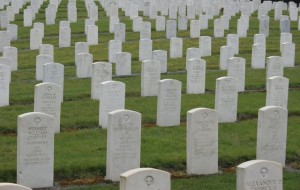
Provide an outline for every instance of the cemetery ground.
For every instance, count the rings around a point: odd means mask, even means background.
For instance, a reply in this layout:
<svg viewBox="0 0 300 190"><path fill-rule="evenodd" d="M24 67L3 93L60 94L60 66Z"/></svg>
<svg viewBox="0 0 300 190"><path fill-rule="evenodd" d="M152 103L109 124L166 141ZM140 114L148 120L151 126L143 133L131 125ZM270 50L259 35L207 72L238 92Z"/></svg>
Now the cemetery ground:
<svg viewBox="0 0 300 190"><path fill-rule="evenodd" d="M139 32L132 32L132 22L121 10L119 14L120 22L126 24L126 41L123 45L123 52L132 52L132 75L124 77L113 76L113 80L124 82L126 86L126 109L132 110L142 113L141 167L150 167L169 171L172 175L172 189L207 189L235 189L235 167L242 162L256 158L257 123L258 109L264 107L266 102L266 69L250 69L253 38L254 34L258 33L258 25L257 12L250 17L250 27L246 38L240 38L240 49L238 57L246 58L246 91L238 94L238 121L234 123L219 124L219 174L203 176L190 176L186 174L186 114L190 109L201 107L214 108L216 78L228 75L226 71L219 70L220 47L226 44L226 38L212 38L212 56L202 58L207 61L206 82L206 93L198 95L186 94L185 52L188 47L199 47L199 39L189 39L189 31L177 31L177 36L184 39L183 48L183 58L173 59L168 58L168 73L160 75L162 79L176 79L182 82L181 125L165 128L156 126L157 97L141 97L141 63L138 59L139 39ZM59 6L55 25L45 25L45 36L42 44L53 44L55 48L54 61L65 65L64 99L61 112L61 133L55 135L55 169L54 174L56 186L71 189L118 189L118 184L104 181L106 160L106 130L98 127L99 102L91 99L91 79L76 79L74 60L74 46L75 42L87 41L84 32L84 20L87 16L83 1L77 1L78 15L78 22L71 24L72 35L70 48L58 48L59 20L67 20L67 1L63 0ZM38 54L38 50L29 50L29 32L31 27L23 27L22 10L13 23L19 25L18 40L14 41L11 45L18 48L18 71L12 72L12 81L10 85L10 106L0 108L0 182L16 182L17 122L18 115L33 111L34 86L40 82L35 80L35 59ZM284 190L300 190L300 108L299 104L300 92L300 32L297 27L298 22L291 22L291 31L296 48L295 67L284 69L284 76L289 79L288 119L288 126L286 156L286 168L284 172ZM90 46L89 52L94 55L94 61L108 61L108 41L114 38L108 31L109 19L102 8L99 11L99 19L96 23L99 28L99 45ZM270 35L267 39L267 57L280 55L279 44L280 34L278 21L274 21L274 9L270 14ZM169 41L165 37L165 32L155 32L155 21L145 17L144 21L150 21L152 25L153 50L160 49L169 51ZM236 33L237 16L232 17L230 24L230 30L225 30L225 34ZM213 20L209 20L209 29L201 30L201 36L213 36ZM36 22L45 20L45 9L48 3L44 3L40 11L36 16ZM79 185L90 185L83 187Z"/></svg>

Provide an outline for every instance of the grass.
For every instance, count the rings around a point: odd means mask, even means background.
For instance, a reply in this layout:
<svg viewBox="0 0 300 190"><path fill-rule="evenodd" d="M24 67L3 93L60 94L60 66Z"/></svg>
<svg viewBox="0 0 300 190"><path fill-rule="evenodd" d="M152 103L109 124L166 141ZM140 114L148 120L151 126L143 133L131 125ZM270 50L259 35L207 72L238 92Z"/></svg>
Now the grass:
<svg viewBox="0 0 300 190"><path fill-rule="evenodd" d="M250 27L247 38L240 38L240 45L239 56L246 59L246 92L239 93L238 106L238 122L219 125L219 164L220 174L205 176L190 176L186 174L186 112L191 109L199 107L214 108L215 88L215 82L218 77L227 75L226 71L219 71L219 61L220 47L226 44L226 38L212 38L212 56L204 57L207 63L206 80L206 94L192 95L186 94L185 56L187 47L199 47L199 39L189 39L189 31L177 31L177 36L183 38L183 58L173 59L168 59L168 73L161 75L161 79L176 79L182 82L181 126L162 128L155 126L157 97L141 97L140 83L141 63L138 59L139 33L131 31L132 21L120 11L120 21L126 24L126 41L123 45L123 51L132 53L132 76L126 77L113 77L113 80L124 82L126 86L126 108L142 113L141 167L151 167L165 170L173 173L172 189L235 189L235 167L242 162L255 159L256 147L257 113L259 109L265 106L266 86L265 69L250 69L253 39L253 35L258 33L257 11L250 19ZM103 181L105 175L106 153L106 130L98 128L99 101L91 100L91 79L77 79L74 63L74 50L75 42L86 41L84 33L84 19L88 16L83 1L77 1L78 15L78 22L71 24L72 33L71 48L58 48L58 37L59 21L67 19L66 8L67 0L62 0L61 5L58 9L56 25L45 25L45 36L43 43L54 44L54 61L65 65L64 101L62 105L61 126L61 133L55 136L55 182L58 186L66 184L80 185L96 183L96 185L75 187L69 185L64 189L118 189L118 184ZM23 27L22 14L17 14L14 23L19 25L18 40L11 43L19 50L18 57L19 61L18 70L12 73L12 81L10 87L10 106L0 108L0 181L16 182L16 146L17 116L24 113L33 111L34 86L40 82L35 80L35 58L38 54L37 50L29 50L29 37L30 27ZM299 136L300 112L299 102L300 92L300 54L296 53L295 68L285 68L283 75L289 79L289 116L287 146L286 155L288 167L299 170L285 170L284 175L284 189L295 190L300 186L299 178L300 160ZM90 46L90 52L94 57L94 61L108 61L108 42L115 37L108 32L109 20L103 9L99 7L99 19L96 23L99 28L99 45ZM279 23L273 20L273 11L270 11L270 35L267 39L267 56L280 55L279 46ZM152 30L153 50L160 49L169 51L169 40L165 40L165 32L155 32L155 20L144 18L144 20L152 22ZM300 52L300 33L297 29L297 22L291 22L291 31L296 48L296 52ZM48 2L45 2L36 17L35 22L45 22L45 10ZM230 29L224 34L235 33L238 15L233 17L230 22ZM213 20L209 20L209 29L201 31L201 35L213 35Z"/></svg>

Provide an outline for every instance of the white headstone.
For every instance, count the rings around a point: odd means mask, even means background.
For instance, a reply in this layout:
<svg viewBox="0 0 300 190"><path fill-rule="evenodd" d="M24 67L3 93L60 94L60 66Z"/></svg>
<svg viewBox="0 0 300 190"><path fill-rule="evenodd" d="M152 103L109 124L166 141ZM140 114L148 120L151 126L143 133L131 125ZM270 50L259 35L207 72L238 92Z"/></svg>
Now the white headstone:
<svg viewBox="0 0 300 190"><path fill-rule="evenodd" d="M177 31L177 25L176 20L167 20L166 23L166 39L170 39L174 37L176 37Z"/></svg>
<svg viewBox="0 0 300 190"><path fill-rule="evenodd" d="M147 60L142 62L141 81L141 96L157 96L158 94L158 84L160 80L161 66L159 61L155 60Z"/></svg>
<svg viewBox="0 0 300 190"><path fill-rule="evenodd" d="M222 19L215 19L214 22L214 37L224 37L224 29L223 24L221 20Z"/></svg>
<svg viewBox="0 0 300 190"><path fill-rule="evenodd" d="M267 106L259 109L258 118L257 141L256 158L259 159L269 160L277 162L285 166L286 149L287 133L288 113L287 109L281 107L273 106Z"/></svg>
<svg viewBox="0 0 300 190"><path fill-rule="evenodd" d="M10 38L10 41L14 41L18 39L18 25L14 24L8 24L7 26L7 30L9 34Z"/></svg>
<svg viewBox="0 0 300 190"><path fill-rule="evenodd" d="M92 64L93 69L92 73L91 88L91 98L95 100L100 100L101 89L100 86L102 82L108 81L112 80L112 64L107 62L96 62Z"/></svg>
<svg viewBox="0 0 300 190"><path fill-rule="evenodd" d="M190 38L199 38L200 36L200 21L198 20L191 20L190 23Z"/></svg>
<svg viewBox="0 0 300 190"><path fill-rule="evenodd" d="M9 91L10 93L9 87L11 71L10 66L2 64L0 64L0 95L1 93L0 100L0 107L4 106L8 106L9 104Z"/></svg>
<svg viewBox="0 0 300 190"><path fill-rule="evenodd" d="M23 25L24 27L28 27L32 26L33 15L32 10L27 8L28 9L24 9L23 20Z"/></svg>
<svg viewBox="0 0 300 190"><path fill-rule="evenodd" d="M140 39L151 39L151 23L149 22L144 22L146 21L140 23L140 29L139 27L140 31Z"/></svg>
<svg viewBox="0 0 300 190"><path fill-rule="evenodd" d="M292 43L292 34L290 33L281 33L280 38L280 52L282 52L282 44L287 42Z"/></svg>
<svg viewBox="0 0 300 190"><path fill-rule="evenodd" d="M167 71L167 51L163 50L154 50L152 54L152 59L155 60L160 61L161 69L161 73L166 73Z"/></svg>
<svg viewBox="0 0 300 190"><path fill-rule="evenodd" d="M209 36L201 36L199 39L199 47L201 50L201 55L202 57L207 56L211 56L211 48L212 50L211 43L211 37Z"/></svg>
<svg viewBox="0 0 300 190"><path fill-rule="evenodd" d="M88 78L92 76L92 71L93 55L89 53L79 53L77 56L76 74L76 77L79 78Z"/></svg>
<svg viewBox="0 0 300 190"><path fill-rule="evenodd" d="M141 142L141 114L137 112L129 110L117 110L109 113L107 135L107 152L106 175L106 179L114 181L120 181L120 174L132 169L139 168L140 166Z"/></svg>
<svg viewBox="0 0 300 190"><path fill-rule="evenodd" d="M220 64L219 66L220 70L227 70L228 68L228 59L232 57L234 57L234 49L230 46L221 46L220 51L220 60L219 64Z"/></svg>
<svg viewBox="0 0 300 190"><path fill-rule="evenodd" d="M166 24L166 20L164 16L157 16L156 19L156 31L165 31L166 27L165 28Z"/></svg>
<svg viewBox="0 0 300 190"><path fill-rule="evenodd" d="M158 100L157 103L157 114L156 123L158 126L165 127L180 125L180 121L181 101L181 89L182 85L180 81L171 79L164 79L159 82Z"/></svg>
<svg viewBox="0 0 300 190"><path fill-rule="evenodd" d="M131 53L125 52L121 52L116 54L116 63L115 72L117 76L126 76L131 75Z"/></svg>
<svg viewBox="0 0 300 190"><path fill-rule="evenodd" d="M254 36L254 40L253 44L259 44L266 45L266 36L263 34L255 34Z"/></svg>
<svg viewBox="0 0 300 190"><path fill-rule="evenodd" d="M21 185L10 183L0 183L0 189L3 190L32 190L32 189Z"/></svg>
<svg viewBox="0 0 300 190"><path fill-rule="evenodd" d="M216 111L211 109L205 108L196 108L187 112L187 174L195 174L199 175L204 174L211 174L218 173L218 116Z"/></svg>
<svg viewBox="0 0 300 190"><path fill-rule="evenodd" d="M81 53L89 53L89 46L88 42L76 42L75 45L75 65L77 65L78 61L78 55Z"/></svg>
<svg viewBox="0 0 300 190"><path fill-rule="evenodd" d="M284 67L294 67L295 63L295 45L296 44L287 42L282 44L281 45L282 49L281 51L281 55Z"/></svg>
<svg viewBox="0 0 300 190"><path fill-rule="evenodd" d="M68 3L68 22L69 20L72 24L73 23L77 22L77 10L76 5L69 5Z"/></svg>
<svg viewBox="0 0 300 190"><path fill-rule="evenodd" d="M61 107L61 86L53 83L41 83L36 85L35 84L34 104L34 112L40 112L48 114L53 116L54 118L54 132L56 133L60 133L60 127Z"/></svg>
<svg viewBox="0 0 300 190"><path fill-rule="evenodd" d="M266 46L263 44L254 44L252 47L252 55L251 64L251 68L258 69L265 68L266 51Z"/></svg>
<svg viewBox="0 0 300 190"><path fill-rule="evenodd" d="M232 47L235 55L239 54L239 36L236 34L228 34L227 37L227 44L226 44L227 46Z"/></svg>
<svg viewBox="0 0 300 190"><path fill-rule="evenodd" d="M11 45L10 40L10 36L8 32L9 31L0 31L0 52L3 52L3 47L9 46Z"/></svg>
<svg viewBox="0 0 300 190"><path fill-rule="evenodd" d="M183 53L182 54L183 48L183 40L182 38L174 37L172 39L171 37L170 44L170 58L181 58Z"/></svg>
<svg viewBox="0 0 300 190"><path fill-rule="evenodd" d="M114 40L119 40L123 42L125 42L125 38L127 37L125 37L126 31L125 32L126 28L124 23L123 23L118 23L114 25Z"/></svg>
<svg viewBox="0 0 300 190"><path fill-rule="evenodd" d="M152 59L152 40L148 39L141 39L139 42L139 61L143 61Z"/></svg>
<svg viewBox="0 0 300 190"><path fill-rule="evenodd" d="M88 30L88 26L91 25L95 25L95 20L91 19L85 19L85 33L86 35L88 31L86 30Z"/></svg>
<svg viewBox="0 0 300 190"><path fill-rule="evenodd" d="M262 160L252 160L243 163L237 166L237 180L236 178L237 184L237 190L262 189L270 189L283 190L283 186L282 165L278 163L272 161Z"/></svg>
<svg viewBox="0 0 300 190"><path fill-rule="evenodd" d="M246 65L246 61L244 58L238 57L231 57L233 58L229 58L228 65L228 69L227 76L230 77L236 78L237 86L238 93L239 92L243 92L245 89L245 83Z"/></svg>
<svg viewBox="0 0 300 190"><path fill-rule="evenodd" d="M43 70L44 68L44 64L53 62L54 61L52 56L44 54L43 54L36 56L36 80L39 81L43 80L43 76L44 72Z"/></svg>
<svg viewBox="0 0 300 190"><path fill-rule="evenodd" d="M180 31L187 30L188 26L188 20L186 16L179 16L178 19L178 30Z"/></svg>
<svg viewBox="0 0 300 190"><path fill-rule="evenodd" d="M133 19L132 28L133 32L139 32L140 30L140 28L141 24L140 24L142 21L142 17L137 16L139 17L134 17Z"/></svg>
<svg viewBox="0 0 300 190"><path fill-rule="evenodd" d="M263 15L265 16L262 16L259 22L259 33L262 34L264 34L267 38L269 35L269 16Z"/></svg>
<svg viewBox="0 0 300 190"><path fill-rule="evenodd" d="M194 58L192 59L188 59L187 64L187 94L204 94L205 92L205 87L206 69L206 61L202 59L198 58Z"/></svg>
<svg viewBox="0 0 300 190"><path fill-rule="evenodd" d="M114 63L116 62L116 54L120 52L122 52L122 42L118 40L110 40L109 43L108 58L109 62Z"/></svg>
<svg viewBox="0 0 300 190"><path fill-rule="evenodd" d="M120 109L124 109L125 105L125 84L121 82L115 81L105 81L100 84L100 98L99 125L103 128L107 128L108 126L108 113L112 111Z"/></svg>
<svg viewBox="0 0 300 190"><path fill-rule="evenodd" d="M18 49L15 47L9 46L5 46L7 47L3 47L3 57L6 57L11 59L12 60L11 65L11 71L16 71L18 67Z"/></svg>
<svg viewBox="0 0 300 190"><path fill-rule="evenodd" d="M138 169L133 169L123 173L120 176L120 190L138 190L142 189L153 190L171 190L171 177L170 173L161 170L150 168L136 168Z"/></svg>
<svg viewBox="0 0 300 190"><path fill-rule="evenodd" d="M267 79L267 87L266 102L266 106L279 106L287 109L288 103L288 95L289 83L289 79L279 76L274 76Z"/></svg>
<svg viewBox="0 0 300 190"><path fill-rule="evenodd" d="M178 6L175 4L170 4L169 7L169 19L177 19Z"/></svg>
<svg viewBox="0 0 300 190"><path fill-rule="evenodd" d="M215 110L217 111L219 119L219 123L234 122L237 120L237 106L238 98L237 83L235 78L229 77L221 77L216 80L215 105Z"/></svg>
<svg viewBox="0 0 300 190"><path fill-rule="evenodd" d="M283 76L283 72L284 68L282 58L279 56L271 56L267 58L266 71L266 79L267 79L274 76L281 76L281 77Z"/></svg>
<svg viewBox="0 0 300 190"><path fill-rule="evenodd" d="M119 22L119 18L117 17L110 17L109 20L109 31L110 33L114 33L114 28L115 24L118 24Z"/></svg>
<svg viewBox="0 0 300 190"><path fill-rule="evenodd" d="M30 50L34 50L39 49L39 48L42 43L42 31L39 29L34 28L30 30Z"/></svg>
<svg viewBox="0 0 300 190"><path fill-rule="evenodd" d="M38 188L51 187L53 186L54 170L54 117L50 115L44 113L36 112L30 112L18 116L17 149L17 183L21 185L27 186L31 188Z"/></svg>
<svg viewBox="0 0 300 190"><path fill-rule="evenodd" d="M39 48L39 54L43 54L52 56L53 58L54 56L54 46L51 44L41 44Z"/></svg>
<svg viewBox="0 0 300 190"><path fill-rule="evenodd" d="M60 48L65 47L70 47L71 43L71 28L64 27L60 27L62 28L59 28L59 46Z"/></svg>

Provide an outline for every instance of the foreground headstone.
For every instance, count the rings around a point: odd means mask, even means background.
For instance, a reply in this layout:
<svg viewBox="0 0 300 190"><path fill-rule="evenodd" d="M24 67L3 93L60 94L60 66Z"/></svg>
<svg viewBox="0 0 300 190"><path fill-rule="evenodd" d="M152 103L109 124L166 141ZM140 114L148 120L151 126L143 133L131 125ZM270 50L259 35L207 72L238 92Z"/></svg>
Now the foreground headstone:
<svg viewBox="0 0 300 190"><path fill-rule="evenodd" d="M218 172L218 116L216 111L211 109L205 108L196 108L187 112L187 174L195 174L199 175L204 174L212 174Z"/></svg>
<svg viewBox="0 0 300 190"><path fill-rule="evenodd" d="M91 91L91 98L96 100L100 100L101 89L100 86L102 82L108 81L112 80L112 64L107 62L96 62L92 64L93 69L92 70L92 77L91 86L92 84Z"/></svg>
<svg viewBox="0 0 300 190"><path fill-rule="evenodd" d="M34 104L34 112L40 112L48 114L53 116L54 118L54 132L56 133L60 133L60 127L61 107L61 86L53 83L43 83L35 85Z"/></svg>
<svg viewBox="0 0 300 190"><path fill-rule="evenodd" d="M265 68L266 51L266 46L262 44L254 44L252 47L252 55L251 64L251 68L256 69L260 69Z"/></svg>
<svg viewBox="0 0 300 190"><path fill-rule="evenodd" d="M182 54L183 50L183 40L182 38L174 37L172 39L171 37L170 44L170 58L181 58L183 53Z"/></svg>
<svg viewBox="0 0 300 190"><path fill-rule="evenodd" d="M141 167L140 166L140 161L141 139L141 114L137 112L129 110L116 110L109 113L108 116L107 142L107 152L106 175L106 179L114 181L120 181L120 174L129 170Z"/></svg>
<svg viewBox="0 0 300 190"><path fill-rule="evenodd" d="M159 82L158 100L157 103L157 117L156 124L159 126L164 127L175 126L180 124L181 99L181 89L182 85L180 81L171 79L164 79Z"/></svg>
<svg viewBox="0 0 300 190"><path fill-rule="evenodd" d="M8 106L9 104L9 91L10 75L11 71L10 66L2 64L0 64L0 95L1 93L0 100L0 107L4 106Z"/></svg>
<svg viewBox="0 0 300 190"><path fill-rule="evenodd" d="M158 94L158 84L160 80L161 66L159 61L155 60L147 60L142 62L141 82L141 96L157 96Z"/></svg>
<svg viewBox="0 0 300 190"><path fill-rule="evenodd" d="M30 113L26 113L19 116L18 117L17 148L17 183L31 188L38 188L51 187L53 186L54 168L54 117L45 113L35 112Z"/></svg>
<svg viewBox="0 0 300 190"><path fill-rule="evenodd" d="M245 83L246 65L246 61L244 58L238 57L231 57L233 58L229 58L228 63L228 69L227 76L232 77L237 79L237 88L238 92L243 92L245 89Z"/></svg>
<svg viewBox="0 0 300 190"><path fill-rule="evenodd" d="M189 94L201 94L205 93L205 87L206 69L206 61L202 59L198 58L192 58L194 59L189 59L187 62L187 88L186 93Z"/></svg>
<svg viewBox="0 0 300 190"><path fill-rule="evenodd" d="M100 84L100 96L99 121L99 125L103 128L107 128L108 126L108 113L112 111L125 108L125 84L121 82L115 81L105 81Z"/></svg>
<svg viewBox="0 0 300 190"><path fill-rule="evenodd" d="M234 122L236 121L237 117L237 106L238 98L237 83L235 78L229 77L221 77L216 80L215 106L215 110L217 111L219 118L219 123Z"/></svg>
<svg viewBox="0 0 300 190"><path fill-rule="evenodd" d="M237 166L237 190L250 190L259 189L261 190L266 189L279 190L283 190L283 178L282 173L283 173L281 164L272 161L262 160L252 160L243 163Z"/></svg>
<svg viewBox="0 0 300 190"><path fill-rule="evenodd" d="M257 141L256 158L258 159L271 160L279 163L285 166L286 149L287 133L288 111L284 108L276 106L267 106L259 109L258 118Z"/></svg>
<svg viewBox="0 0 300 190"><path fill-rule="evenodd" d="M117 76L127 76L131 75L131 53L125 52L121 52L116 54L116 63L115 72Z"/></svg>
<svg viewBox="0 0 300 190"><path fill-rule="evenodd" d="M21 185L10 183L0 183L0 189L3 190L32 190L32 189Z"/></svg>
<svg viewBox="0 0 300 190"><path fill-rule="evenodd" d="M171 190L171 177L170 173L161 170L150 168L136 168L138 169L133 169L123 173L120 176L120 190L139 190L143 189L152 190Z"/></svg>
<svg viewBox="0 0 300 190"><path fill-rule="evenodd" d="M289 79L286 79L288 78L278 76L274 76L267 79L267 89L266 102L266 106L279 106L285 108L287 108L288 104L288 97Z"/></svg>

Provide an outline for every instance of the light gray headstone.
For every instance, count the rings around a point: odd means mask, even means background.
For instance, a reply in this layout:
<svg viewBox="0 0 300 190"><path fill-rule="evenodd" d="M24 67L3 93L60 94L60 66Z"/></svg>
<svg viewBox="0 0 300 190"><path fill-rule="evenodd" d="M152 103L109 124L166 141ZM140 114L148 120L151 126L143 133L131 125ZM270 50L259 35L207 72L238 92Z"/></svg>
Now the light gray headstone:
<svg viewBox="0 0 300 190"><path fill-rule="evenodd" d="M76 74L76 77L79 78L88 78L92 76L92 71L93 55L89 53L79 53L77 56Z"/></svg>
<svg viewBox="0 0 300 190"><path fill-rule="evenodd" d="M208 15L200 15L199 21L200 19L200 25L201 29L208 29Z"/></svg>
<svg viewBox="0 0 300 190"><path fill-rule="evenodd" d="M166 39L170 39L174 37L176 37L177 31L177 25L176 20L167 20L166 23Z"/></svg>
<svg viewBox="0 0 300 190"><path fill-rule="evenodd" d="M117 76L126 76L131 75L131 53L125 52L121 52L116 54L116 61L115 72Z"/></svg>
<svg viewBox="0 0 300 190"><path fill-rule="evenodd" d="M211 109L205 108L196 108L187 112L187 174L194 174L198 175L205 174L211 174L218 173L218 116L216 111Z"/></svg>
<svg viewBox="0 0 300 190"><path fill-rule="evenodd" d="M8 24L7 26L7 30L9 34L11 42L12 41L14 41L18 39L18 25L14 24Z"/></svg>
<svg viewBox="0 0 300 190"><path fill-rule="evenodd" d="M238 19L237 29L237 33L239 37L247 37L247 33L248 29L247 24L248 20L244 18L239 18L241 19Z"/></svg>
<svg viewBox="0 0 300 190"><path fill-rule="evenodd" d="M186 16L179 16L178 19L178 30L180 31L187 30L188 26L188 20Z"/></svg>
<svg viewBox="0 0 300 190"><path fill-rule="evenodd" d="M230 77L236 78L237 86L238 93L239 92L243 92L245 89L245 83L246 65L246 61L244 58L240 57L231 57L233 58L229 58L228 63L228 69L227 76Z"/></svg>
<svg viewBox="0 0 300 190"><path fill-rule="evenodd" d="M279 106L287 109L288 103L288 95L289 83L289 79L284 77L278 76L274 76L267 79L267 87L266 102L266 106Z"/></svg>
<svg viewBox="0 0 300 190"><path fill-rule="evenodd" d="M187 48L186 53L186 66L187 64L189 59L197 58L201 58L201 49L199 48Z"/></svg>
<svg viewBox="0 0 300 190"><path fill-rule="evenodd" d="M66 27L66 28L70 28L70 21L60 21L59 24L59 28Z"/></svg>
<svg viewBox="0 0 300 190"><path fill-rule="evenodd" d="M91 25L95 25L95 20L91 19L85 19L85 33L86 35L88 31L86 30L88 30L88 26Z"/></svg>
<svg viewBox="0 0 300 190"><path fill-rule="evenodd" d="M119 18L117 17L110 17L109 20L109 31L110 33L114 33L114 28L115 24L118 24L119 22Z"/></svg>
<svg viewBox="0 0 300 190"><path fill-rule="evenodd" d="M229 77L221 77L216 80L215 106L215 110L217 111L219 119L219 123L235 122L237 119L237 106L238 98L237 83L235 78Z"/></svg>
<svg viewBox="0 0 300 190"><path fill-rule="evenodd" d="M106 179L114 181L120 181L120 174L132 169L139 168L140 166L141 142L141 114L137 112L129 110L116 110L108 113L107 143L107 152L106 175Z"/></svg>
<svg viewBox="0 0 300 190"><path fill-rule="evenodd" d="M261 159L274 161L279 163L285 166L286 149L287 133L288 113L287 109L281 107L275 106L267 106L259 109L258 118L257 141L256 155L256 159Z"/></svg>
<svg viewBox="0 0 300 190"><path fill-rule="evenodd" d="M152 4L154 3L150 4L149 18L152 19L156 19L157 15L157 8L156 4Z"/></svg>
<svg viewBox="0 0 300 190"><path fill-rule="evenodd" d="M202 57L207 56L211 56L211 48L212 50L211 43L211 37L209 36L201 36L199 39L199 47L201 50L201 55Z"/></svg>
<svg viewBox="0 0 300 190"><path fill-rule="evenodd" d="M10 46L6 46L4 47L3 48L3 57L6 57L11 59L12 60L11 65L11 71L16 71L18 67L18 49L15 47Z"/></svg>
<svg viewBox="0 0 300 190"><path fill-rule="evenodd" d="M195 19L195 7L193 6L187 6L187 15L188 19Z"/></svg>
<svg viewBox="0 0 300 190"><path fill-rule="evenodd" d="M223 24L221 19L215 19L214 22L214 37L224 37L224 29Z"/></svg>
<svg viewBox="0 0 300 190"><path fill-rule="evenodd" d="M204 94L205 92L205 87L206 69L206 61L202 59L198 58L194 58L192 59L188 59L187 62L187 94Z"/></svg>
<svg viewBox="0 0 300 190"><path fill-rule="evenodd" d="M33 25L33 29L34 28L41 30L41 35L43 39L44 36L44 23L39 22L35 22Z"/></svg>
<svg viewBox="0 0 300 190"><path fill-rule="evenodd" d="M258 69L265 68L266 51L266 46L263 44L254 44L252 47L252 55L251 64L251 68Z"/></svg>
<svg viewBox="0 0 300 190"><path fill-rule="evenodd" d="M52 56L53 58L54 56L54 46L51 44L41 44L39 48L39 54L43 54Z"/></svg>
<svg viewBox="0 0 300 190"><path fill-rule="evenodd" d="M9 82L11 82L11 71L12 63L12 59L8 57L0 57L0 64L6 65L9 66L10 70L9 75Z"/></svg>
<svg viewBox="0 0 300 190"><path fill-rule="evenodd" d="M88 25L87 28L87 43L90 45L98 45L99 40L98 33L98 26L94 25Z"/></svg>
<svg viewBox="0 0 300 190"><path fill-rule="evenodd" d="M34 28L30 30L30 50L34 50L39 49L39 48L42 43L42 39L43 39L42 35L42 31L39 29Z"/></svg>
<svg viewBox="0 0 300 190"><path fill-rule="evenodd" d="M293 43L285 42L287 43L282 43L281 46L282 47L281 54L282 59L284 67L294 67L295 63L295 44Z"/></svg>
<svg viewBox="0 0 300 190"><path fill-rule="evenodd" d="M96 62L92 64L93 68L92 78L91 85L91 98L95 100L100 100L100 89L101 91L100 84L103 82L112 80L112 64L107 62Z"/></svg>
<svg viewBox="0 0 300 190"><path fill-rule="evenodd" d="M44 72L43 70L44 68L44 64L53 62L54 61L52 56L44 54L43 54L36 56L36 80L39 81L43 80L43 76Z"/></svg>
<svg viewBox="0 0 300 190"><path fill-rule="evenodd" d="M53 83L41 83L36 85L35 84L34 104L34 112L40 112L48 114L53 116L54 118L54 132L56 133L60 133L60 127L61 107L61 86Z"/></svg>
<svg viewBox="0 0 300 190"><path fill-rule="evenodd" d="M0 183L0 189L3 190L32 190L32 189L21 185L10 183Z"/></svg>
<svg viewBox="0 0 300 190"><path fill-rule="evenodd" d="M140 23L140 39L151 39L151 24L150 22L146 22L144 21Z"/></svg>
<svg viewBox="0 0 300 190"><path fill-rule="evenodd" d="M68 8L68 22L69 20L72 24L73 23L77 22L77 10L76 5L70 5L69 3Z"/></svg>
<svg viewBox="0 0 300 190"><path fill-rule="evenodd" d="M70 47L71 43L71 28L64 27L60 27L62 28L59 28L59 46L60 48L65 47Z"/></svg>
<svg viewBox="0 0 300 190"><path fill-rule="evenodd" d="M103 128L107 128L108 126L108 113L112 111L125 108L125 84L121 82L115 81L105 81L100 84L100 96L99 121L99 125Z"/></svg>
<svg viewBox="0 0 300 190"><path fill-rule="evenodd" d="M290 27L290 22L289 17L283 17L283 15L280 21L280 29L281 33L288 32L289 34L290 30L291 26Z"/></svg>
<svg viewBox="0 0 300 190"><path fill-rule="evenodd" d="M120 176L120 190L138 190L143 189L156 190L160 189L161 190L171 190L171 174L167 172L161 170L150 168L136 168L123 173Z"/></svg>
<svg viewBox="0 0 300 190"><path fill-rule="evenodd" d="M170 4L169 7L169 19L177 19L178 6L175 4Z"/></svg>
<svg viewBox="0 0 300 190"><path fill-rule="evenodd" d="M233 48L234 52L235 55L239 54L239 36L236 34L228 34L227 37L227 43L226 45Z"/></svg>
<svg viewBox="0 0 300 190"><path fill-rule="evenodd" d="M133 21L132 26L133 33L134 32L139 32L140 30L140 28L141 24L140 24L142 21L142 17L137 16L139 17L134 17L132 23Z"/></svg>
<svg viewBox="0 0 300 190"><path fill-rule="evenodd" d="M254 40L253 44L259 44L266 45L266 36L263 34L255 34L254 36Z"/></svg>
<svg viewBox="0 0 300 190"><path fill-rule="evenodd" d="M3 47L10 46L11 44L10 40L10 36L8 32L9 31L0 31L0 52L3 52Z"/></svg>
<svg viewBox="0 0 300 190"><path fill-rule="evenodd" d="M161 69L161 73L166 73L167 71L167 51L163 50L154 50L152 54L152 59L155 60L160 61Z"/></svg>
<svg viewBox="0 0 300 190"><path fill-rule="evenodd" d="M76 42L75 45L75 65L77 65L78 61L78 55L81 53L89 53L89 46L88 42Z"/></svg>
<svg viewBox="0 0 300 190"><path fill-rule="evenodd" d="M278 163L272 161L262 160L252 160L243 163L237 166L237 190L263 189L270 189L283 190L283 184L282 165Z"/></svg>
<svg viewBox="0 0 300 190"><path fill-rule="evenodd" d="M114 25L114 38L115 40L119 40L123 42L125 42L125 37L126 39L125 35L126 31L125 32L126 28L124 23L118 23Z"/></svg>
<svg viewBox="0 0 300 190"><path fill-rule="evenodd" d="M158 94L158 84L160 80L161 66L161 65L160 61L154 60L147 60L142 62L141 81L141 96L157 96Z"/></svg>
<svg viewBox="0 0 300 190"><path fill-rule="evenodd" d="M170 58L181 58L183 53L182 54L183 50L183 40L182 38L174 37L172 39L171 37L170 44Z"/></svg>
<svg viewBox="0 0 300 190"><path fill-rule="evenodd" d="M0 107L4 106L8 106L9 104L9 91L10 93L9 87L11 71L10 66L2 64L0 64L0 95L1 93L0 100Z"/></svg>
<svg viewBox="0 0 300 190"><path fill-rule="evenodd" d="M33 14L31 9L26 8L24 11L23 18L23 25L24 27L28 27L32 26Z"/></svg>
<svg viewBox="0 0 300 190"><path fill-rule="evenodd" d="M180 121L181 101L181 89L182 85L180 81L171 79L164 79L159 82L158 100L157 103L157 113L156 124L161 127L168 127L173 126L180 125Z"/></svg>
<svg viewBox="0 0 300 190"><path fill-rule="evenodd" d="M200 21L198 20L191 20L190 23L190 38L199 38L200 36Z"/></svg>
<svg viewBox="0 0 300 190"><path fill-rule="evenodd" d="M283 72L284 68L282 58L279 56L271 56L267 58L266 69L266 79L267 79L274 76L281 76L281 77L283 76Z"/></svg>
<svg viewBox="0 0 300 190"><path fill-rule="evenodd" d="M63 101L64 82L64 65L59 63L57 63L51 62L53 63L48 63L44 64L44 67L43 72L44 70L43 77L43 82L49 82L54 83L60 85L61 85L62 89L62 93L61 98L62 96L61 100Z"/></svg>
<svg viewBox="0 0 300 190"><path fill-rule="evenodd" d="M282 52L282 44L287 42L292 43L292 34L290 33L281 33L280 38L280 52Z"/></svg>
<svg viewBox="0 0 300 190"><path fill-rule="evenodd" d="M220 70L227 70L228 68L228 59L232 57L234 57L234 49L230 46L221 46L220 51L220 60L219 64L220 64L219 66Z"/></svg>
<svg viewBox="0 0 300 190"><path fill-rule="evenodd" d="M139 61L143 61L152 59L152 40L148 39L141 39L139 42Z"/></svg>
<svg viewBox="0 0 300 190"><path fill-rule="evenodd" d="M116 61L116 54L120 52L122 52L122 41L116 40L110 40L109 42L108 59L110 63L115 63Z"/></svg>
<svg viewBox="0 0 300 190"><path fill-rule="evenodd" d="M17 146L17 183L31 188L38 188L51 187L53 186L54 170L54 117L50 115L44 113L36 112L30 112L18 116Z"/></svg>
<svg viewBox="0 0 300 190"><path fill-rule="evenodd" d="M156 19L156 31L165 31L166 27L165 28L166 24L166 20L164 16L157 16Z"/></svg>

